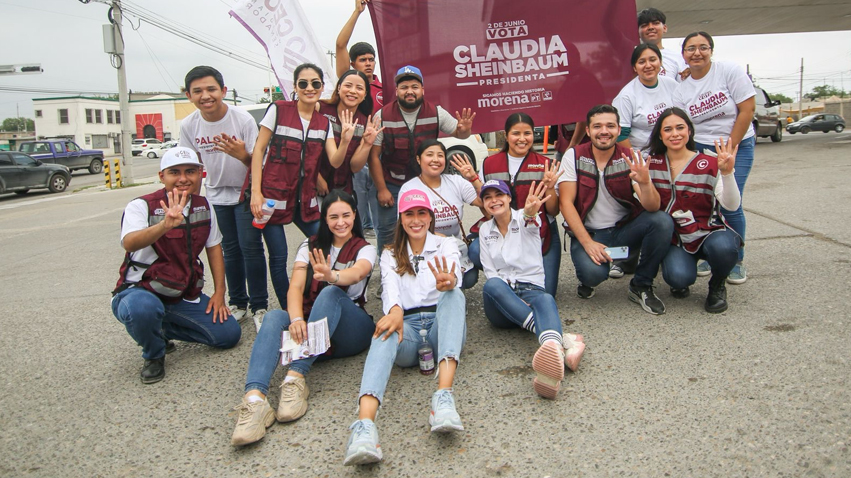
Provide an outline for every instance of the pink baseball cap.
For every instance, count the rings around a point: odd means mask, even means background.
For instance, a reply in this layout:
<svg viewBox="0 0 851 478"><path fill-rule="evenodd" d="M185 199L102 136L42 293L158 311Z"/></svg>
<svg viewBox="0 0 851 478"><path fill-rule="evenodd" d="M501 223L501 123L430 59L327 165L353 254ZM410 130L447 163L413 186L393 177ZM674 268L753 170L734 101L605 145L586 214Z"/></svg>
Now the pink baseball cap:
<svg viewBox="0 0 851 478"><path fill-rule="evenodd" d="M412 208L420 207L432 210L429 199L426 193L420 190L412 189L407 191L399 197L398 206L398 211L400 214Z"/></svg>

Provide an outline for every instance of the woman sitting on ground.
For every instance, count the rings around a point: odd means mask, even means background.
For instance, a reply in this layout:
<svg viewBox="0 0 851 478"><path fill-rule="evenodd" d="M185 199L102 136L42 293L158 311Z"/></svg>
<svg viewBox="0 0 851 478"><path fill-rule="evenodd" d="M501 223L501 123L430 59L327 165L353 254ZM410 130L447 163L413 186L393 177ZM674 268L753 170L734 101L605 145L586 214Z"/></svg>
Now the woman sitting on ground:
<svg viewBox="0 0 851 478"><path fill-rule="evenodd" d="M673 242L662 263L663 278L671 287L672 296L683 299L689 295L689 288L696 280L698 259L705 259L712 268L705 310L711 313L719 313L727 310L725 279L737 263L741 238L726 222L720 207L730 211L738 208L740 196L734 176L734 168L738 147L734 146L731 139L714 141L718 158L697 151L694 139L694 126L686 112L679 108L670 108L663 112L652 133L650 145L650 173L652 181L660 196L660 207L673 216L675 232Z"/></svg>
<svg viewBox="0 0 851 478"><path fill-rule="evenodd" d="M353 356L368 348L375 328L372 318L364 310L366 286L376 259L376 248L364 240L354 197L341 190L333 190L324 198L318 234L302 242L295 259L288 295L287 311L275 310L268 312L254 342L246 379L245 392L242 402L237 408L239 416L232 438L232 445L243 445L259 441L276 419L281 422L295 421L306 413L309 390L305 379L314 361ZM266 397L272 375L280 361L283 331L287 330L295 343L300 344L308 338L305 316L308 322L315 322L326 318L331 347L326 354L293 361L282 384L277 414L272 409Z"/></svg>
<svg viewBox="0 0 851 478"><path fill-rule="evenodd" d="M419 365L418 348L422 341L420 330L426 330L426 339L436 353L438 390L432 396L429 420L432 432L447 432L464 430L456 410L452 387L459 358L466 334L465 313L465 297L458 286L461 280L460 255L454 238L434 235L434 213L425 192L415 189L399 195L398 216L393 244L384 250L381 257L382 297L384 315L377 323L364 368L359 397L359 417L350 427L352 432L347 445L344 466L380 462L382 454L374 421L394 363L401 367L413 367Z"/></svg>
<svg viewBox="0 0 851 478"><path fill-rule="evenodd" d="M557 306L554 298L544 290L544 271L541 247L539 208L550 198L546 194L546 183L533 184L522 211L510 208L511 198L509 186L503 180L490 180L482 186L481 195L487 213L493 218L482 225L480 230L481 260L487 280L483 289L484 310L489 321L498 328L511 328L522 327L536 334L540 345L531 362L537 375L533 382L534 389L541 396L551 399L555 398L563 378L565 365L573 371L577 369L585 348L584 340L580 335L563 334Z"/></svg>
<svg viewBox="0 0 851 478"><path fill-rule="evenodd" d="M475 186L482 186L478 178L471 182L458 175L444 173L447 158L445 146L436 139L429 139L420 144L416 154L417 168L420 172L416 177L404 183L400 189L400 194L413 189L425 191L434 210L435 218L434 232L449 237L457 238L462 254L462 262L463 274L462 289L467 289L476 284L478 274L470 262L464 269L466 254L465 232L462 223L465 204L481 207L481 201L478 196ZM466 155L459 154L452 158L453 166L475 176L475 171Z"/></svg>

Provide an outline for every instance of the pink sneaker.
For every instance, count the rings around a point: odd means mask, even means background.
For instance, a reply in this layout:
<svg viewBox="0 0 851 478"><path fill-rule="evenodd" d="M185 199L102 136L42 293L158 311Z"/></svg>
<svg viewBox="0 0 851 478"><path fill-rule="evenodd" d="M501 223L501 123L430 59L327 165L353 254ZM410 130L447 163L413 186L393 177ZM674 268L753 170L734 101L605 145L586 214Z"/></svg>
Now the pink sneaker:
<svg viewBox="0 0 851 478"><path fill-rule="evenodd" d="M555 399L560 387L560 383L564 376L564 371L565 361L562 347L555 340L547 340L544 344L540 346L533 359L533 369L537 375L533 382L533 386L535 391L544 398Z"/></svg>
<svg viewBox="0 0 851 478"><path fill-rule="evenodd" d="M565 353L564 363L571 371L575 372L578 368L580 362L585 350L586 346L583 342L575 341L570 347L565 349L564 353Z"/></svg>
<svg viewBox="0 0 851 478"><path fill-rule="evenodd" d="M566 346L572 342L580 342L584 343L584 338L581 334L577 334L563 333L563 341Z"/></svg>

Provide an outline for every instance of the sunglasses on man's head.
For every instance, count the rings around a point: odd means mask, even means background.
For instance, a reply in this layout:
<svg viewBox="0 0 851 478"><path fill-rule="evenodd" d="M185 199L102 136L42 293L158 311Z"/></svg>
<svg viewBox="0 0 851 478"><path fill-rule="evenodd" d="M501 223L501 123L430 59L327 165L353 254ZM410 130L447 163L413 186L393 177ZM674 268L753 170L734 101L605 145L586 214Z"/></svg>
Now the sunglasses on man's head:
<svg viewBox="0 0 851 478"><path fill-rule="evenodd" d="M313 80L309 83L313 88L317 90L321 88L323 84L320 80ZM303 79L297 82L297 85L299 89L306 89L308 86L308 81Z"/></svg>

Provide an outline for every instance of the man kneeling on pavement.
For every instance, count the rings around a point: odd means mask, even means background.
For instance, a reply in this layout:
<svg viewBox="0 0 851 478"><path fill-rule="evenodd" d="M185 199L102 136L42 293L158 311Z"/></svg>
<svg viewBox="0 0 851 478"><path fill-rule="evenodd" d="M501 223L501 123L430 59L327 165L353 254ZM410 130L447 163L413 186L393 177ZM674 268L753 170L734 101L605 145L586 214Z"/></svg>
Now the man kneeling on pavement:
<svg viewBox="0 0 851 478"><path fill-rule="evenodd" d="M188 148L176 147L167 151L162 157L159 177L165 188L131 201L126 208L122 219L121 244L126 252L112 300L112 312L142 349L144 365L141 371L141 382L148 384L163 380L165 373L165 354L174 349L173 339L204 344L223 349L234 347L241 338L241 327L231 316L225 301L225 283L224 262L221 245L222 236L217 226L215 214L206 199L195 193L200 190L202 166L196 153ZM199 257L202 250L206 252L214 283L214 294L209 297L202 293L204 282L204 267Z"/></svg>

